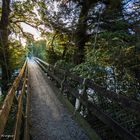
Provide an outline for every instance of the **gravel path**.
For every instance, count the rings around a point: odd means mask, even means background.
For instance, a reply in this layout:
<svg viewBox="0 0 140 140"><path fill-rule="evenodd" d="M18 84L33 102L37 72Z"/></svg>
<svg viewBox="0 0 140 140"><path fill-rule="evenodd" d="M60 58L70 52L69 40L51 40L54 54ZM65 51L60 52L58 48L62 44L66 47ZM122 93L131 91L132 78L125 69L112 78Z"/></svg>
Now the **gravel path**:
<svg viewBox="0 0 140 140"><path fill-rule="evenodd" d="M54 91L51 88L49 84L45 78L44 74L38 66L33 60L30 60L28 64L29 68L29 72L31 77L31 91L32 89L31 104L30 116L31 122L31 134L32 140L90 140L84 132L71 117L71 116L60 102L55 95Z"/></svg>

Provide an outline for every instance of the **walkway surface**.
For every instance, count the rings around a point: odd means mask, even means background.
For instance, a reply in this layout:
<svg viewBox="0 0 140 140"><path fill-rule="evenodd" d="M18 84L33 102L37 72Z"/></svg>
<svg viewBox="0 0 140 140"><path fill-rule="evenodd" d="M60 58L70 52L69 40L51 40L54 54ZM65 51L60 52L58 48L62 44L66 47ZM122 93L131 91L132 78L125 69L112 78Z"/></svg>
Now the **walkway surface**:
<svg viewBox="0 0 140 140"><path fill-rule="evenodd" d="M31 104L30 116L31 122L31 134L32 140L89 140L89 139L85 133L71 117L71 116L57 98L51 86L49 81L45 75L36 63L32 60L31 59L28 63L30 76L31 76L31 91L32 89Z"/></svg>

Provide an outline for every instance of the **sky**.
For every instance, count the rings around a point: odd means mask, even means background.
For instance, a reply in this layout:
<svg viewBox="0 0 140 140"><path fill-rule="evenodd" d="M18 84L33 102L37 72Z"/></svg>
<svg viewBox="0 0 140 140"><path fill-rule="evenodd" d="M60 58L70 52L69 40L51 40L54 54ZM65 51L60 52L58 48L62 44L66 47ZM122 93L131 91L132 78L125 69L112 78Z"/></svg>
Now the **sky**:
<svg viewBox="0 0 140 140"><path fill-rule="evenodd" d="M21 23L21 25L24 31L30 33L34 35L34 39L37 40L41 39L41 33L36 29L24 23ZM24 44L25 46L26 42L23 38L22 40L22 44ZM2 0L0 0L0 8L2 5ZM24 1L22 0L13 0L16 1ZM36 12L37 12L36 8L35 11Z"/></svg>
<svg viewBox="0 0 140 140"><path fill-rule="evenodd" d="M24 31L26 32L28 32L34 35L34 39L37 40L41 39L41 33L38 30L30 26L30 25L27 25L26 23L21 23L21 25ZM53 11L58 12L58 7L57 6L58 3L57 2L54 2L54 5L53 5ZM35 8L34 11L37 14L38 18L41 18L39 17L38 12ZM25 45L25 40L23 41ZM20 0L20 1L23 1L23 0ZM51 7L48 7L48 8L51 8ZM19 0L18 0L19 1ZM51 10L51 9L50 9ZM47 29L46 29L47 30Z"/></svg>
<svg viewBox="0 0 140 140"><path fill-rule="evenodd" d="M37 40L41 38L41 33L36 29L24 23L21 23L21 25L24 31L27 32L28 32L34 35L34 39Z"/></svg>
<svg viewBox="0 0 140 140"><path fill-rule="evenodd" d="M27 32L33 34L35 40L43 39L41 37L41 33L36 29L24 23L21 23L21 25L23 29L24 32ZM20 38L20 40L23 46L26 46L26 41L27 43L26 39L22 38Z"/></svg>

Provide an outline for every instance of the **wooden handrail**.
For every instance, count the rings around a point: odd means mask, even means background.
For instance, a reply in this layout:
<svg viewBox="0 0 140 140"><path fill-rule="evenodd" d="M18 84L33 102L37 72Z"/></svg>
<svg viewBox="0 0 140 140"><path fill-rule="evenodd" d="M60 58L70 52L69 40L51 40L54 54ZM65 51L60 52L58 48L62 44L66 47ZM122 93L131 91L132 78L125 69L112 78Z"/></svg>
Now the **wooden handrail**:
<svg viewBox="0 0 140 140"><path fill-rule="evenodd" d="M94 86L94 90L99 94L105 97L106 97L111 100L115 102L120 104L120 105L124 107L132 110L133 111L138 112L136 113L140 114L140 104L139 102L129 98L126 96L120 94L114 93L116 92L106 90L106 89L96 84L91 80L88 79L86 83L87 86L88 84L88 87L93 88Z"/></svg>
<svg viewBox="0 0 140 140"><path fill-rule="evenodd" d="M50 64L36 57L33 58L39 61L44 64L44 65L49 66Z"/></svg>
<svg viewBox="0 0 140 140"><path fill-rule="evenodd" d="M16 120L15 125L14 132L14 136L13 140L19 140L20 138L20 130L22 123L22 117L24 117L23 114L24 116L23 111L23 97L25 94L26 90L25 87L26 89L27 79L26 81L27 73L27 67L25 73L24 77L24 81L22 86L21 93L18 98L18 108Z"/></svg>
<svg viewBox="0 0 140 140"><path fill-rule="evenodd" d="M21 70L20 71L19 75L17 76L13 84L7 94L5 98L4 102L0 111L0 138L1 140L1 135L3 134L5 126L6 126L6 121L7 123L9 113L11 109L12 103L13 105L13 100L15 95L15 91L16 91L20 82L20 81L22 78L26 69L27 63L27 62L26 60Z"/></svg>
<svg viewBox="0 0 140 140"><path fill-rule="evenodd" d="M130 132L124 128L118 123L102 111L101 111L99 107L93 103L89 101L86 101L83 99L81 97L78 93L78 92L74 90L69 86L67 86L67 90L68 88L70 92L71 90L71 94L75 97L80 100L81 103L89 109L92 113L94 115L104 122L106 125L115 130L116 130L116 134L117 132L119 136L120 135L124 137L124 139L131 140L140 140Z"/></svg>
<svg viewBox="0 0 140 140"><path fill-rule="evenodd" d="M124 107L132 110L133 111L138 112L136 113L140 114L140 104L139 102L132 99L130 99L127 97L126 96L115 93L116 92L106 90L106 88L100 86L94 83L95 82L89 79L86 79L85 85L90 88L91 88L96 92L102 96L112 100L115 102L120 103L120 105ZM81 82L85 79L82 77L80 77L74 74L69 73L71 72L65 71L64 70L57 68L59 67L51 67L57 70L55 71L59 71L62 75L66 74L67 76L68 77L74 81L79 82L81 84L83 83ZM43 64L47 66L49 66L49 64L45 62L38 58L34 58L36 59L42 63ZM54 76L53 75L54 79L59 79L57 78ZM60 78L58 81L59 82L61 82Z"/></svg>

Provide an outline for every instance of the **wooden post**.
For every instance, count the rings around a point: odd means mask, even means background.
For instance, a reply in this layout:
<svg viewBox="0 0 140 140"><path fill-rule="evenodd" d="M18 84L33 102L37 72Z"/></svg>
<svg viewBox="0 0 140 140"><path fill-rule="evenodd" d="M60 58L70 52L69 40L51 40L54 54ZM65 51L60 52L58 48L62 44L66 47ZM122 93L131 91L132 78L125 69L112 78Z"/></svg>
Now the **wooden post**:
<svg viewBox="0 0 140 140"><path fill-rule="evenodd" d="M14 133L14 137L13 140L19 140L20 138L21 129L22 119L23 105L23 98L25 91L25 87L26 81L24 81L22 88L21 95L19 97L18 106L18 110L16 120Z"/></svg>
<svg viewBox="0 0 140 140"><path fill-rule="evenodd" d="M56 64L55 66L54 64L53 69L53 74L55 75Z"/></svg>
<svg viewBox="0 0 140 140"><path fill-rule="evenodd" d="M80 96L79 98L81 99L78 99L77 100L77 101L79 104L77 108L75 108L74 115L76 114L76 111L81 110L82 105L80 101L82 99L83 100L87 102L88 96L87 98L86 87L86 80L88 79L84 78L82 84L82 90L80 94L79 92ZM83 107L83 110L85 110L85 107Z"/></svg>
<svg viewBox="0 0 140 140"><path fill-rule="evenodd" d="M67 72L65 70L64 75L64 77L61 83L61 87L60 90L63 95L64 88L64 84L67 78L66 74Z"/></svg>
<svg viewBox="0 0 140 140"><path fill-rule="evenodd" d="M31 92L31 89L29 81L30 83L30 77L28 72L27 70L28 75L27 73L28 77L27 84L27 91L26 96L27 94L26 99L26 107L25 118L24 131L24 140L30 140L30 136L29 125L29 111L30 107L29 109L30 98L31 94L30 96Z"/></svg>
<svg viewBox="0 0 140 140"><path fill-rule="evenodd" d="M6 96L2 107L0 111L0 138L1 140L1 135L3 134L5 126L6 126L6 121L7 123L9 113L11 109L12 103L13 105L13 101L15 94L15 92L17 88L21 78L22 78L26 67L27 62L26 60L19 74L16 78L12 86L8 92L7 96Z"/></svg>
<svg viewBox="0 0 140 140"><path fill-rule="evenodd" d="M86 86L86 80L88 79L84 78L83 80L82 87L83 87L82 92L80 98L86 102L88 105L87 100L88 102L88 96L86 90L87 89ZM86 108L86 106L82 106L83 108L82 107L83 111L83 115L84 115Z"/></svg>

